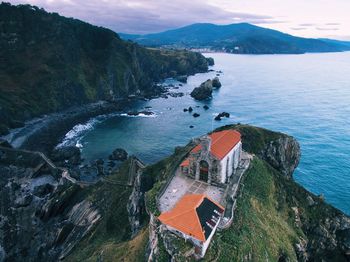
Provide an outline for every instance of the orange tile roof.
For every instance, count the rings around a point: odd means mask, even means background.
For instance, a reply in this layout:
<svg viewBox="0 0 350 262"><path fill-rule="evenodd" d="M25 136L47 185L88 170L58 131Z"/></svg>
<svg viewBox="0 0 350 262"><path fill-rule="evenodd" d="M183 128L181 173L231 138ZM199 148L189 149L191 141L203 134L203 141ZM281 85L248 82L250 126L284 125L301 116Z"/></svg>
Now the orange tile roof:
<svg viewBox="0 0 350 262"><path fill-rule="evenodd" d="M190 161L189 160L187 157L180 165L181 167L185 167L189 166Z"/></svg>
<svg viewBox="0 0 350 262"><path fill-rule="evenodd" d="M224 209L223 207L203 194L187 194L180 199L172 210L163 213L158 217L160 221L164 224L195 238L201 241L206 241L205 233L200 221L200 219L196 210L201 204L206 197L209 200L217 206L219 212L222 213Z"/></svg>
<svg viewBox="0 0 350 262"><path fill-rule="evenodd" d="M211 139L211 152L214 156L220 160L224 158L231 150L237 144L241 141L241 135L238 131L234 130L222 130L224 131L215 132L209 135ZM192 151L192 152L196 153L201 150L201 146L199 143Z"/></svg>

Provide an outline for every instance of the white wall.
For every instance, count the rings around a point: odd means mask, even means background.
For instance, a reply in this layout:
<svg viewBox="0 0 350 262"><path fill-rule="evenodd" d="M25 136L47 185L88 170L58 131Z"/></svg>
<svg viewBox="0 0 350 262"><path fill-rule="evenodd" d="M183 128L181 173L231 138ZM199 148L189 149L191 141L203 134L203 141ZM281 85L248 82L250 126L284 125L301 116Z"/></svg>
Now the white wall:
<svg viewBox="0 0 350 262"><path fill-rule="evenodd" d="M203 258L205 254L207 249L209 246L211 240L216 231L217 228L220 222L221 218L222 217L220 217L217 223L213 229L210 235L207 240L203 243L202 250L201 258L202 256Z"/></svg>
<svg viewBox="0 0 350 262"><path fill-rule="evenodd" d="M227 163L227 159L229 159L228 166L228 174L229 178L231 176L233 172L233 168L237 168L239 163L241 151L241 142L240 142L220 161L221 169L221 173L220 175L221 179L221 183L225 183L226 181L226 175Z"/></svg>

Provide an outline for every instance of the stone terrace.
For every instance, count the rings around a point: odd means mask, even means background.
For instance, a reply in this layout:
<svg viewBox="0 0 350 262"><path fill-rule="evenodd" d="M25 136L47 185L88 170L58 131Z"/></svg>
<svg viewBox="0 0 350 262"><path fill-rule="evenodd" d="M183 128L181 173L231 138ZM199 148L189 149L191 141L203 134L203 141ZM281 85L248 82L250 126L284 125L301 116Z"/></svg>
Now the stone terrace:
<svg viewBox="0 0 350 262"><path fill-rule="evenodd" d="M224 194L225 189L208 184L204 182L194 180L181 174L180 169L178 169L175 175L165 191L159 200L159 207L161 212L167 211L173 208L180 198L186 194L205 194L215 201L220 203Z"/></svg>

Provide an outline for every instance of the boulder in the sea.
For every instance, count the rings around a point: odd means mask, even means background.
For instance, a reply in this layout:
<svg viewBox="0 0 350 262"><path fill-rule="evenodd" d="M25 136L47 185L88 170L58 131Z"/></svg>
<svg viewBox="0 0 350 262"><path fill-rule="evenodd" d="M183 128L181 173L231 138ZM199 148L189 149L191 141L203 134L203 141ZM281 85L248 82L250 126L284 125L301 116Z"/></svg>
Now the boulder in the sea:
<svg viewBox="0 0 350 262"><path fill-rule="evenodd" d="M118 149L115 149L109 157L110 160L125 161L127 159L128 155L128 154L125 150L121 148L116 148Z"/></svg>
<svg viewBox="0 0 350 262"><path fill-rule="evenodd" d="M182 92L174 92L172 93L168 93L169 96L176 98L176 97L180 97L184 96L184 93Z"/></svg>
<svg viewBox="0 0 350 262"><path fill-rule="evenodd" d="M222 85L218 77L216 77L212 80L212 84L213 88L220 88Z"/></svg>
<svg viewBox="0 0 350 262"><path fill-rule="evenodd" d="M183 112L187 112L188 110L189 109L185 108L184 107Z"/></svg>
<svg viewBox="0 0 350 262"><path fill-rule="evenodd" d="M196 118L200 116L200 114L196 113L194 113L193 116L194 117Z"/></svg>
<svg viewBox="0 0 350 262"><path fill-rule="evenodd" d="M220 119L224 117L229 118L230 116L231 115L227 112L221 112L223 113L219 113L214 119L218 121L222 120Z"/></svg>
<svg viewBox="0 0 350 262"><path fill-rule="evenodd" d="M192 125L190 125L189 128L191 128L191 129L195 127Z"/></svg>
<svg viewBox="0 0 350 262"><path fill-rule="evenodd" d="M179 75L181 76L177 76L175 79L180 82L185 83L187 83L187 77L188 79L187 75Z"/></svg>
<svg viewBox="0 0 350 262"><path fill-rule="evenodd" d="M202 107L206 110L210 109L209 108L209 106L205 105Z"/></svg>
<svg viewBox="0 0 350 262"><path fill-rule="evenodd" d="M213 58L212 57L208 57L207 59L206 57L206 60L208 64L208 66L213 66L215 63Z"/></svg>
<svg viewBox="0 0 350 262"><path fill-rule="evenodd" d="M190 106L188 109L188 113L189 111L191 113L193 110L194 109Z"/></svg>
<svg viewBox="0 0 350 262"><path fill-rule="evenodd" d="M211 98L213 89L212 80L208 79L207 81L203 82L200 86L195 88L191 93L190 96L197 100L203 100Z"/></svg>

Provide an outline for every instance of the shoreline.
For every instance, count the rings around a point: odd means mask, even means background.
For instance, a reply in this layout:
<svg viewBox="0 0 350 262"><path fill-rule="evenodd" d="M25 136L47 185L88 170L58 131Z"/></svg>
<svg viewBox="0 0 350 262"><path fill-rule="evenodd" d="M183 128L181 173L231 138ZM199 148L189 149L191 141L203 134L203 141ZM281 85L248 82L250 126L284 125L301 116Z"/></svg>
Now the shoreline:
<svg viewBox="0 0 350 262"><path fill-rule="evenodd" d="M130 103L132 101L124 99L117 102L100 101L77 107L73 107L63 111L46 115L40 118L35 118L25 122L25 126L20 128L10 130L10 134L0 137L10 143L14 148L31 150L36 151L40 151L48 154L53 148L59 144L60 140L64 137L66 133L79 123L85 122L92 118L110 113L119 112L126 108Z"/></svg>

